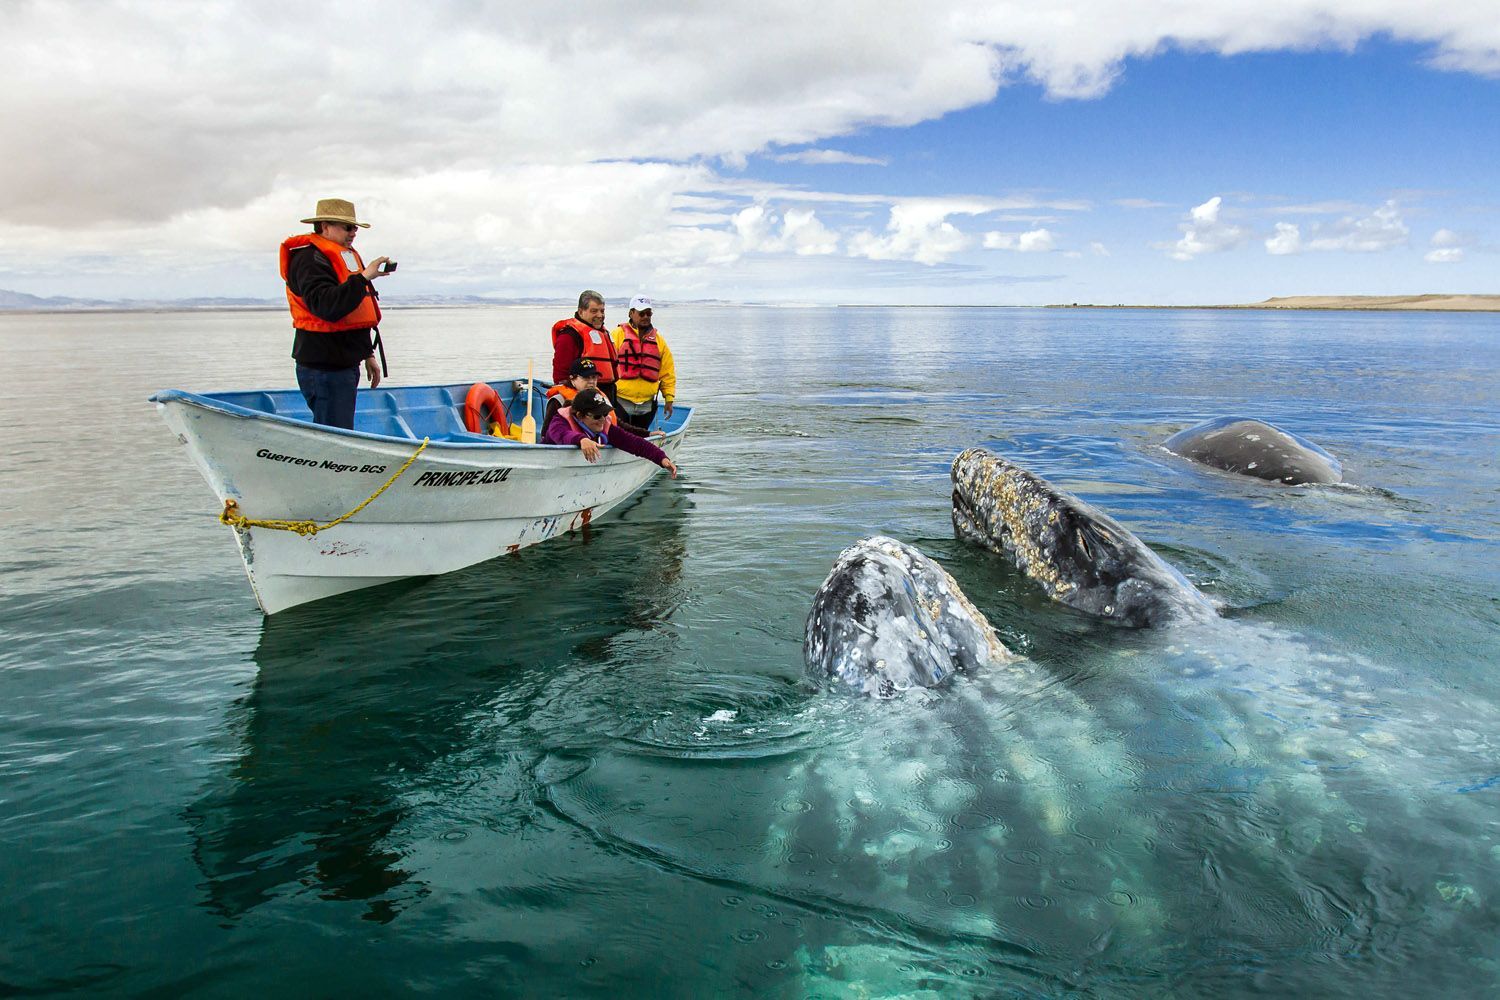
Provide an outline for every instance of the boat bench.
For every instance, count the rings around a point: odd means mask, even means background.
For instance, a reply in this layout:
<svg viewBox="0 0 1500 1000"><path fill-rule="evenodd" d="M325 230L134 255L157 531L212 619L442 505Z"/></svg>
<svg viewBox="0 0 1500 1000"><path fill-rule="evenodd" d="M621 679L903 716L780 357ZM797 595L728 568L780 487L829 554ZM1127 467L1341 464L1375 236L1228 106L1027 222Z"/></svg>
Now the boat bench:
<svg viewBox="0 0 1500 1000"><path fill-rule="evenodd" d="M471 442L476 439L494 441L489 435L475 434L467 430L462 420L463 396L444 386L401 388L401 404L393 393L383 389L363 390L359 393L354 424L355 431L415 440L427 439L455 443ZM255 409L301 421L311 421L311 412L299 391L259 392L244 403ZM525 415L519 396L505 400L509 418L513 423Z"/></svg>
<svg viewBox="0 0 1500 1000"><path fill-rule="evenodd" d="M443 386L402 389L402 405L398 405L395 395L379 390L361 392L354 430L417 440L424 438L437 441L463 441L482 436L470 434L464 426L450 391Z"/></svg>

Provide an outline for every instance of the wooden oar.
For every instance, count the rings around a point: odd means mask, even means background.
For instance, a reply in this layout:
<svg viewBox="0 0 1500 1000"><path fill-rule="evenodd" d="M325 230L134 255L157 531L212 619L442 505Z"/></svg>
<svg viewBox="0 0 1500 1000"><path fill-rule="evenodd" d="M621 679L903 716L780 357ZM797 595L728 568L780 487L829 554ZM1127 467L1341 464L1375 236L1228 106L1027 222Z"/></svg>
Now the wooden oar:
<svg viewBox="0 0 1500 1000"><path fill-rule="evenodd" d="M528 359L528 377L526 393L526 405L525 414L521 422L520 435L521 443L530 444L535 444L537 440L537 431L536 422L531 412L533 380L533 361Z"/></svg>

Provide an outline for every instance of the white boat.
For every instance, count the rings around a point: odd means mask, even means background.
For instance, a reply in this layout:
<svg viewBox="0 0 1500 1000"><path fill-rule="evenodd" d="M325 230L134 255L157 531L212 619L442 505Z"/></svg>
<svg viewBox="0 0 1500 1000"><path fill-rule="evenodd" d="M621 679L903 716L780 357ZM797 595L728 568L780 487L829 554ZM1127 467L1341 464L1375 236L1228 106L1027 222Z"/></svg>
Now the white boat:
<svg viewBox="0 0 1500 1000"><path fill-rule="evenodd" d="M596 463L586 463L579 448L519 442L467 431L462 417L469 384L360 390L353 431L314 424L301 392L295 389L201 394L169 389L150 397L222 504L226 502L231 525L257 602L267 616L310 601L406 578L447 573L583 527L613 509L663 469L613 448L604 448ZM525 382L490 382L514 424L529 410L540 428L545 401L540 384L527 400ZM668 420L659 413L655 427L666 434L655 442L675 459L692 412L679 405ZM271 520L314 522L319 530L306 534L248 523ZM390 486L346 521L325 527L365 502L389 479Z"/></svg>

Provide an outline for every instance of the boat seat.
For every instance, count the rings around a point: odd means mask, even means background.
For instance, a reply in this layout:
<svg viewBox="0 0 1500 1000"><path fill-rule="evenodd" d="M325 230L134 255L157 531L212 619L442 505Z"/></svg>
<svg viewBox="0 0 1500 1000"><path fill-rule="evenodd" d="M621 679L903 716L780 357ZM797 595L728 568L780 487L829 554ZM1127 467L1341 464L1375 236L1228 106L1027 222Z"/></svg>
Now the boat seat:
<svg viewBox="0 0 1500 1000"><path fill-rule="evenodd" d="M354 429L362 432L414 439L418 437L407 423L400 415L393 413L367 412L356 411Z"/></svg>
<svg viewBox="0 0 1500 1000"><path fill-rule="evenodd" d="M406 407L403 414L415 438L427 437L433 440L461 441L487 437L470 433L463 424L459 408L448 404L444 405Z"/></svg>
<svg viewBox="0 0 1500 1000"><path fill-rule="evenodd" d="M253 400L244 400L243 404L262 411L301 420L311 420L311 411L306 402L299 392L262 392L254 394L260 398Z"/></svg>

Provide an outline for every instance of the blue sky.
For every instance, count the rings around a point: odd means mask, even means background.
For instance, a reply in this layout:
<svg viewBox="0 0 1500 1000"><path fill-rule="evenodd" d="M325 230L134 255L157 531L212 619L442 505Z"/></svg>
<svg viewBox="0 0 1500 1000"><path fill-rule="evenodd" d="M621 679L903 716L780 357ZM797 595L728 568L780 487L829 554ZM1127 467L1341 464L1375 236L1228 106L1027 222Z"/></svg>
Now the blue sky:
<svg viewBox="0 0 1500 1000"><path fill-rule="evenodd" d="M1491 292L1500 238L1500 3L1413 5L1387 0L1269 0L1254 10L1228 2L1061 0L1043 9L1005 0L937 2L910 9L861 2L737 4L576 3L565 21L546 9L499 3L404 5L375 0L364 22L282 1L182 4L121 1L109 4L20 3L0 47L0 140L11 153L0 166L0 288L37 294L115 297L276 296L275 247L319 197L349 197L374 224L358 246L402 260L402 272L382 285L392 304L405 292L570 297L587 284L619 300L645 290L665 300L993 304L1246 302L1285 294Z"/></svg>
<svg viewBox="0 0 1500 1000"><path fill-rule="evenodd" d="M1034 84L1006 88L991 102L911 127L870 129L824 144L886 165L812 166L756 161L754 174L791 185L927 196L1032 192L1043 198L1089 200L1086 212L1035 212L1035 223L1058 234L1058 247L1081 250L1099 241L1109 257L1061 262L1054 253L1010 256L1002 263L971 253L953 259L1018 276L1060 275L1057 281L1015 292L1029 302L1051 288L1076 287L1083 301L1180 302L1254 301L1275 294L1500 292L1493 276L1500 236L1500 127L1500 80L1427 68L1422 47L1371 40L1352 52L1248 54L1229 57L1175 52L1127 62L1108 94L1089 100L1053 100ZM1410 238L1383 251L1325 251L1273 256L1262 245L1278 220L1307 226L1369 216L1393 200ZM1260 235L1235 248L1179 262L1154 244L1175 242L1189 210L1215 196L1223 197L1222 213ZM1432 234L1445 228L1473 239L1461 262L1425 262Z"/></svg>

